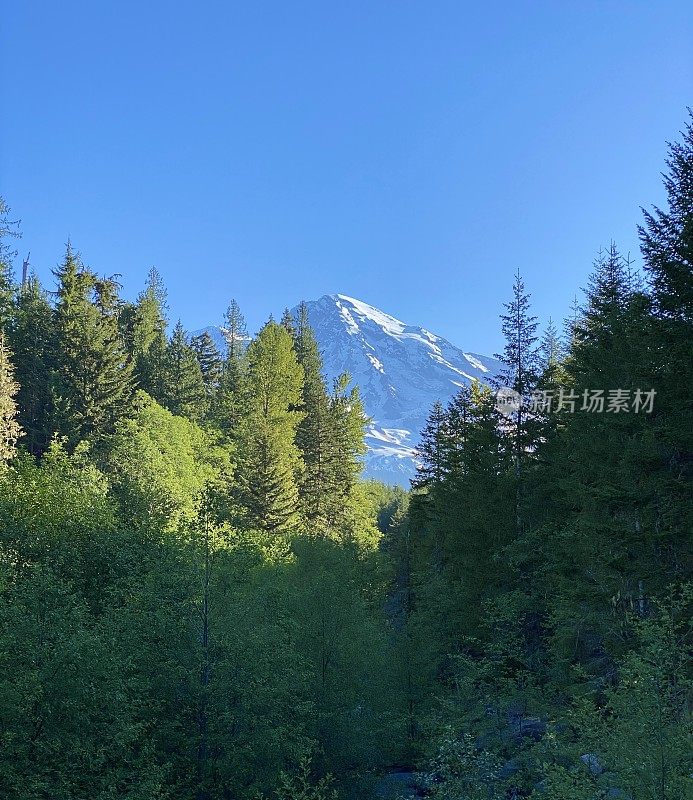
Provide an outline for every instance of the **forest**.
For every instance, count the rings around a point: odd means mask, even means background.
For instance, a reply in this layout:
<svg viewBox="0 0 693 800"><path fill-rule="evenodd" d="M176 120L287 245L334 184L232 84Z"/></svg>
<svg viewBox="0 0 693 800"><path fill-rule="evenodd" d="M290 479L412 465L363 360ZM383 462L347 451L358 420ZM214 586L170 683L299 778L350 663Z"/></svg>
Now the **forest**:
<svg viewBox="0 0 693 800"><path fill-rule="evenodd" d="M499 320L506 344L494 384L463 387L449 405L431 408L410 492L361 479L367 417L348 375L324 377L319 349L303 306L250 336L235 300L225 313L223 354L207 333L192 337L170 315L163 278L154 268L135 302L122 299L118 276L101 277L69 242L48 289L33 275L14 277L18 226L3 200L0 264L0 797L10 800L345 800L423 796L436 800L600 800L682 800L692 797L690 619L693 437L693 117L670 149L664 175L667 205L644 212L639 226L642 271L612 243L597 255L589 284L564 327L539 324L519 271ZM518 405L504 411L495 400L498 387L512 388Z"/></svg>

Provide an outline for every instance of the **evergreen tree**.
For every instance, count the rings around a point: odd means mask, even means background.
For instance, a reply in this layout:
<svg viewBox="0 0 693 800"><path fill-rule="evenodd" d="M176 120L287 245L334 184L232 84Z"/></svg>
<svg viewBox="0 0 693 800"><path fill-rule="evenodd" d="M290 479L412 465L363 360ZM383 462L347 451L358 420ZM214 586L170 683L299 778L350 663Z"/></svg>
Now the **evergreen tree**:
<svg viewBox="0 0 693 800"><path fill-rule="evenodd" d="M447 458L447 419L443 405L440 401L436 401L431 409L425 426L421 434L420 442L417 448L417 474L412 484L414 489L422 489L434 484L441 483L446 472Z"/></svg>
<svg viewBox="0 0 693 800"><path fill-rule="evenodd" d="M18 238L20 235L17 229L18 223L10 218L10 210L3 198L0 196L0 329L7 329L13 313L13 302L15 289L12 265L16 252L9 242L10 239Z"/></svg>
<svg viewBox="0 0 693 800"><path fill-rule="evenodd" d="M557 327L550 317L548 323L540 342L538 350L539 352L539 366L543 374L556 371L563 360L563 344L560 338Z"/></svg>
<svg viewBox="0 0 693 800"><path fill-rule="evenodd" d="M289 308L288 307L284 309L280 322L280 323L291 336L295 339L297 333L294 319Z"/></svg>
<svg viewBox="0 0 693 800"><path fill-rule="evenodd" d="M669 207L645 213L645 224L639 228L646 273L652 285L654 316L652 323L653 337L647 352L651 361L651 368L658 393L658 437L664 446L659 460L666 471L668 502L677 505L687 497L690 502L690 481L693 474L693 406L690 388L693 384L693 359L690 354L693 337L693 111L689 110L689 119L680 141L670 145L664 182ZM684 504L685 513L693 514L693 508L689 502ZM676 524L679 528L683 522L682 516Z"/></svg>
<svg viewBox="0 0 693 800"><path fill-rule="evenodd" d="M166 351L164 387L164 404L172 413L195 420L200 418L205 408L206 396L203 375L195 352L189 343L180 319L176 324Z"/></svg>
<svg viewBox="0 0 693 800"><path fill-rule="evenodd" d="M283 327L270 320L247 349L248 366L247 389L244 399L246 411L237 435L239 451L238 476L241 502L250 526L269 533L286 533L295 529L299 521L297 480L300 470L300 456L295 444L296 429L303 415L297 409L300 405L303 382L303 370L296 358L291 337Z"/></svg>
<svg viewBox="0 0 693 800"><path fill-rule="evenodd" d="M639 228L645 267L651 283L657 310L662 318L693 325L693 111L689 109L689 120L683 132L681 141L669 145L669 153L666 163L668 171L663 177L668 201L668 208L664 210L656 208L652 212L644 211L645 224Z"/></svg>
<svg viewBox="0 0 693 800"><path fill-rule="evenodd" d="M167 341L166 337L167 321L167 293L161 276L156 268L152 267L149 271L145 288L139 295L135 304L125 308L123 324L128 348L135 363L135 375L138 386L159 401L163 401Z"/></svg>
<svg viewBox="0 0 693 800"><path fill-rule="evenodd" d="M412 495L410 509L413 532L422 540L430 543L428 547L424 546L424 569L432 568L438 579L442 569L444 531L441 523L441 489L449 467L448 452L448 417L442 404L438 400L431 409L417 449L417 475L412 481Z"/></svg>
<svg viewBox="0 0 693 800"><path fill-rule="evenodd" d="M14 370L9 349L4 331L0 328L0 467L13 457L16 451L16 444L22 433L20 426L17 420L18 412L16 398L19 387L14 376Z"/></svg>
<svg viewBox="0 0 693 800"><path fill-rule="evenodd" d="M633 409L633 398L653 385L647 355L653 344L648 298L631 290L626 263L613 243L607 251L599 254L589 283L585 305L575 327L573 341L564 364L566 403L552 419L554 432L541 449L542 471L535 476L535 520L549 539L532 543L543 551L550 541L550 554L533 583L548 582L543 592L552 598L549 609L555 624L554 655L556 662L575 660L584 666L592 661L594 643L613 656L620 654L625 610L632 606L644 606L652 585L665 586L666 560L658 552L663 532L657 517L659 480L650 465L656 463L657 446L653 437L654 415ZM575 619L575 607L581 608L581 619Z"/></svg>
<svg viewBox="0 0 693 800"><path fill-rule="evenodd" d="M509 448L513 454L516 486L516 500L515 507L516 531L518 535L523 525L523 511L524 467L535 447L539 433L537 420L527 411L531 396L537 387L539 364L537 345L537 320L530 312L530 296L525 290L524 283L518 270L513 287L513 295L511 301L505 304L506 313L501 315L503 334L505 338L504 353L494 355L504 364L496 380L496 385L509 387L517 393L519 402L517 410L510 414L508 436Z"/></svg>
<svg viewBox="0 0 693 800"><path fill-rule="evenodd" d="M10 332L11 347L15 355L17 379L20 387L17 399L20 411L19 420L25 434L23 443L32 454L39 455L47 449L56 426L53 398L54 375L57 363L56 319L48 299L37 278L30 277L17 296L15 319Z"/></svg>
<svg viewBox="0 0 693 800"><path fill-rule="evenodd" d="M207 330L202 333L191 338L191 347L195 353L199 364L207 396L211 399L219 388L222 371L222 359L218 349L211 335Z"/></svg>
<svg viewBox="0 0 693 800"><path fill-rule="evenodd" d="M232 299L225 314L224 325L220 328L226 343L226 354L223 362L219 388L213 403L212 415L220 429L227 434L237 427L244 412L243 399L246 362L246 349L249 339L245 319L236 300Z"/></svg>
<svg viewBox="0 0 693 800"><path fill-rule="evenodd" d="M228 362L236 362L240 361L248 342L248 333L245 319L236 300L232 299L225 313L224 320L224 324L221 329L223 335L226 342L227 348L226 358Z"/></svg>
<svg viewBox="0 0 693 800"><path fill-rule="evenodd" d="M303 517L310 523L323 523L337 516L342 499L339 489L336 484L333 441L336 434L333 416L330 412L330 402L322 373L322 361L314 334L309 324L306 303L300 303L296 324L284 325L288 332L292 332L297 359L304 371L301 410L304 415L297 428L296 444L300 451L304 467L301 476L299 488Z"/></svg>
<svg viewBox="0 0 693 800"><path fill-rule="evenodd" d="M58 280L56 315L58 342L58 354L55 387L59 429L73 444L82 438L99 437L112 431L117 420L129 413L134 387L132 364L125 351L118 324L117 286L112 279L100 279L92 272L84 268L79 257L68 244L63 262L55 273Z"/></svg>
<svg viewBox="0 0 693 800"><path fill-rule="evenodd" d="M369 419L366 414L357 385L350 388L351 378L348 373L344 373L335 380L330 400L331 434L328 439L331 443L331 452L327 454L330 467L331 496L336 503L333 507L333 512L346 503L355 488L363 467L362 458L366 451L365 440L365 432Z"/></svg>

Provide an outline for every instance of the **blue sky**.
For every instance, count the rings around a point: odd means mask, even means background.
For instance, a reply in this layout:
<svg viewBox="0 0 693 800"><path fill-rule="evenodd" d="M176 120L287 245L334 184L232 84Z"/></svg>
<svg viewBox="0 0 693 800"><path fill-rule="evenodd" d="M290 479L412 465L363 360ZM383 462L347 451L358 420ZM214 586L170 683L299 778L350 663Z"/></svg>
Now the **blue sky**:
<svg viewBox="0 0 693 800"><path fill-rule="evenodd" d="M501 347L497 314L519 266L541 318L563 318L576 291L585 284L594 253L612 239L637 256L638 207L663 201L661 182L666 140L677 136L693 98L693 5L689 2L416 2L91 2L39 2L7 5L0 34L3 118L0 128L0 191L22 222L21 256L31 249L33 264L47 283L69 235L87 263L104 274L122 273L125 296L135 297L150 266L157 265L167 282L172 313L191 329L219 320L230 296L238 299L254 331L272 311L337 291L363 299L408 322L421 324L469 349L489 353Z"/></svg>

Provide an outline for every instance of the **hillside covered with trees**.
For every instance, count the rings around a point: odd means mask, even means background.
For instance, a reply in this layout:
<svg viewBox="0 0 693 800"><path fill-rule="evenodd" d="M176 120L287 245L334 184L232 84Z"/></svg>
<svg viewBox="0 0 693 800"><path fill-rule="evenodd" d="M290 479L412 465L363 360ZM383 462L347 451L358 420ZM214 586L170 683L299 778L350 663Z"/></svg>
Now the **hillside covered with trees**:
<svg viewBox="0 0 693 800"><path fill-rule="evenodd" d="M268 322L251 338L237 303L228 304L223 354L206 333L192 339L171 315L162 278L155 269L134 303L122 299L117 278L99 276L68 243L49 292L33 275L17 283L13 270L17 226L3 201L0 264L0 797L16 800L258 800L323 800L384 797L383 775L416 772L408 790L439 800L492 800L504 798L679 800L693 796L690 767L690 564L693 452L693 125L670 148L665 181L668 205L645 213L640 228L644 276L612 245L597 257L590 285L562 334L550 323L541 337L519 272L502 317L505 368L493 388L474 383L430 412L411 493L360 479L366 421L359 395L345 374L328 383L305 311ZM520 406L501 414L493 391L502 386L515 390Z"/></svg>

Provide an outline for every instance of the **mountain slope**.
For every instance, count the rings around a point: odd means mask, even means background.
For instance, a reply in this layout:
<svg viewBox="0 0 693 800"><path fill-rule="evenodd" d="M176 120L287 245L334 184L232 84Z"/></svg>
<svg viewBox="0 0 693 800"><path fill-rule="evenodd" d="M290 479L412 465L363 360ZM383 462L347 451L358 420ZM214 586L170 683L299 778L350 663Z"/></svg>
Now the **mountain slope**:
<svg viewBox="0 0 693 800"><path fill-rule="evenodd" d="M421 327L409 325L362 301L335 293L307 303L309 320L315 332L323 357L325 374L328 382L341 373L348 372L359 387L366 411L372 420L367 435L366 476L406 486L415 472L415 448L431 407L437 399L445 404L460 387L476 379L486 382L497 372L499 365L495 359L462 350L443 338ZM218 329L208 328L217 339L221 337Z"/></svg>
<svg viewBox="0 0 693 800"><path fill-rule="evenodd" d="M407 324L364 302L337 293L308 303L309 319L322 350L326 375L331 376L347 371L360 389L366 410L372 420L367 437L366 475L406 486L415 469L415 448L431 407L437 399L446 403L460 387L476 379L487 381L499 368L495 359L464 351L422 327Z"/></svg>

